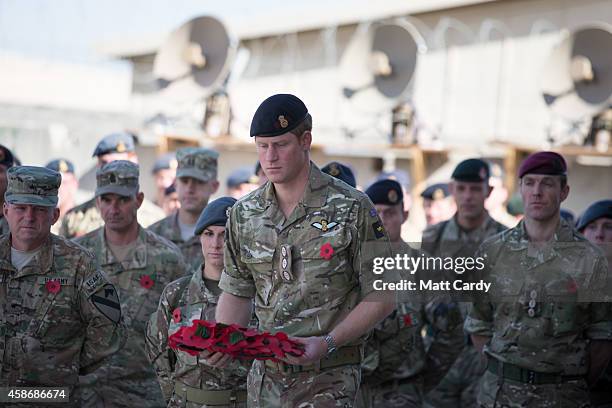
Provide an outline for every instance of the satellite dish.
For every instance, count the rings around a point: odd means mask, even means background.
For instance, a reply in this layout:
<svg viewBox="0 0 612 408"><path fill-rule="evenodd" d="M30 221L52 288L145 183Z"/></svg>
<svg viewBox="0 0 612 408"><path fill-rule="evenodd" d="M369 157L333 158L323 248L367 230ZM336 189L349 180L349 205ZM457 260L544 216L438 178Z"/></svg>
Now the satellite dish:
<svg viewBox="0 0 612 408"><path fill-rule="evenodd" d="M346 98L351 99L351 103L361 105L364 110L385 110L392 106L408 89L415 72L417 59L419 51L425 48L406 24L378 23L359 26L352 40L344 53L340 62L340 69L344 87L342 91Z"/></svg>
<svg viewBox="0 0 612 408"><path fill-rule="evenodd" d="M217 19L209 16L202 16L190 20L171 33L156 55L154 63L153 72L163 93L175 95L183 99L198 96L202 97L207 95L226 79L236 50L236 43L231 37L223 23Z"/></svg>
<svg viewBox="0 0 612 408"><path fill-rule="evenodd" d="M576 31L564 38L552 52L545 66L542 88L542 95L546 104L556 113L565 118L576 120L595 114L608 106L612 95L612 33L608 28L598 27L588 27Z"/></svg>

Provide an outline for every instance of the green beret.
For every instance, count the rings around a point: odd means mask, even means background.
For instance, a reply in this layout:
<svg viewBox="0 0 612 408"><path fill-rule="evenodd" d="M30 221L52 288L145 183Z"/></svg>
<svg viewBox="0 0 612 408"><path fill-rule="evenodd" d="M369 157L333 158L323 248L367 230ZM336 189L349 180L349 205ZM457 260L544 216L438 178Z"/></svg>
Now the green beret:
<svg viewBox="0 0 612 408"><path fill-rule="evenodd" d="M482 182L488 180L490 175L490 171L488 163L480 159L468 159L459 163L454 170L451 176L453 180L467 182Z"/></svg>

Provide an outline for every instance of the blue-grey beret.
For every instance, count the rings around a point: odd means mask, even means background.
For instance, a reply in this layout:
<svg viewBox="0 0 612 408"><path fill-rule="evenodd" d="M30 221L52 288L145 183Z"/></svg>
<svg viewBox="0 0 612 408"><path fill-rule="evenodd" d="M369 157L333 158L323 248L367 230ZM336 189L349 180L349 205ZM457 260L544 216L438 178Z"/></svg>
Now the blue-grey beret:
<svg viewBox="0 0 612 408"><path fill-rule="evenodd" d="M74 164L70 161L66 159L56 159L47 163L45 167L58 172L63 173L74 173L75 171Z"/></svg>
<svg viewBox="0 0 612 408"><path fill-rule="evenodd" d="M106 136L98 143L94 151L93 156L100 156L111 153L122 153L135 151L135 144L134 137L132 134L125 132L116 132L118 133L113 133Z"/></svg>
<svg viewBox="0 0 612 408"><path fill-rule="evenodd" d="M577 224L577 229L581 231L590 223L600 218L612 218L612 199L606 199L595 202L589 206L579 218Z"/></svg>
<svg viewBox="0 0 612 408"><path fill-rule="evenodd" d="M209 203L204 209L200 215L196 224L195 233L194 231L195 236L199 236L207 227L212 225L219 226L225 226L229 215L229 211L237 200L231 197L221 197Z"/></svg>

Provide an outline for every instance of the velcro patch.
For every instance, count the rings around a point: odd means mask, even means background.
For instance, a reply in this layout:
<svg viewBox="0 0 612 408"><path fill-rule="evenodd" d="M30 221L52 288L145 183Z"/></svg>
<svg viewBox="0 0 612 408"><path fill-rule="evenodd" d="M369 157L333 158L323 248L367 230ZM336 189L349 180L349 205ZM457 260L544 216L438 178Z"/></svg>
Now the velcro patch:
<svg viewBox="0 0 612 408"><path fill-rule="evenodd" d="M58 282L61 286L65 286L69 285L69 278L65 277L51 276L46 276L42 277L38 277L38 283L43 285L50 281L54 281Z"/></svg>
<svg viewBox="0 0 612 408"><path fill-rule="evenodd" d="M377 239L381 238L385 236L384 232L384 228L381 223L380 221L377 221L372 224L373 231L374 229L374 234Z"/></svg>
<svg viewBox="0 0 612 408"><path fill-rule="evenodd" d="M107 282L101 289L89 297L93 305L105 316L115 323L119 323L121 319L121 308L117 291L113 285Z"/></svg>
<svg viewBox="0 0 612 408"><path fill-rule="evenodd" d="M100 271L96 271L93 275L88 278L83 282L83 286L87 292L88 296L89 296L98 291L99 287L100 287L107 282L106 280Z"/></svg>

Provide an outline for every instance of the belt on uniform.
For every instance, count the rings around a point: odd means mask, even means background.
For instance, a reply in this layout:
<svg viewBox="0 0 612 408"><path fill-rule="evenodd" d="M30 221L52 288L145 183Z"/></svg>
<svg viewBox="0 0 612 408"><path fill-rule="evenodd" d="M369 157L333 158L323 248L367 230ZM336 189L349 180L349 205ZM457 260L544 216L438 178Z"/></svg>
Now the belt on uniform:
<svg viewBox="0 0 612 408"><path fill-rule="evenodd" d="M487 370L501 378L508 379L514 381L536 385L549 384L556 384L584 378L584 376L576 375L570 376L557 373L546 373L538 372L522 368L516 365L501 362L489 356Z"/></svg>
<svg viewBox="0 0 612 408"><path fill-rule="evenodd" d="M240 403L245 403L247 400L247 394L246 390L207 390L191 387L177 381L174 390L175 394L189 402L206 405L228 405Z"/></svg>
<svg viewBox="0 0 612 408"><path fill-rule="evenodd" d="M282 362L278 362L270 360L265 360L265 364L266 368L275 371L286 373L297 373L309 371L317 371L317 370L355 364L360 364L362 359L361 346L347 346L340 348L330 356L325 357L315 364L305 366L299 365L293 365Z"/></svg>

